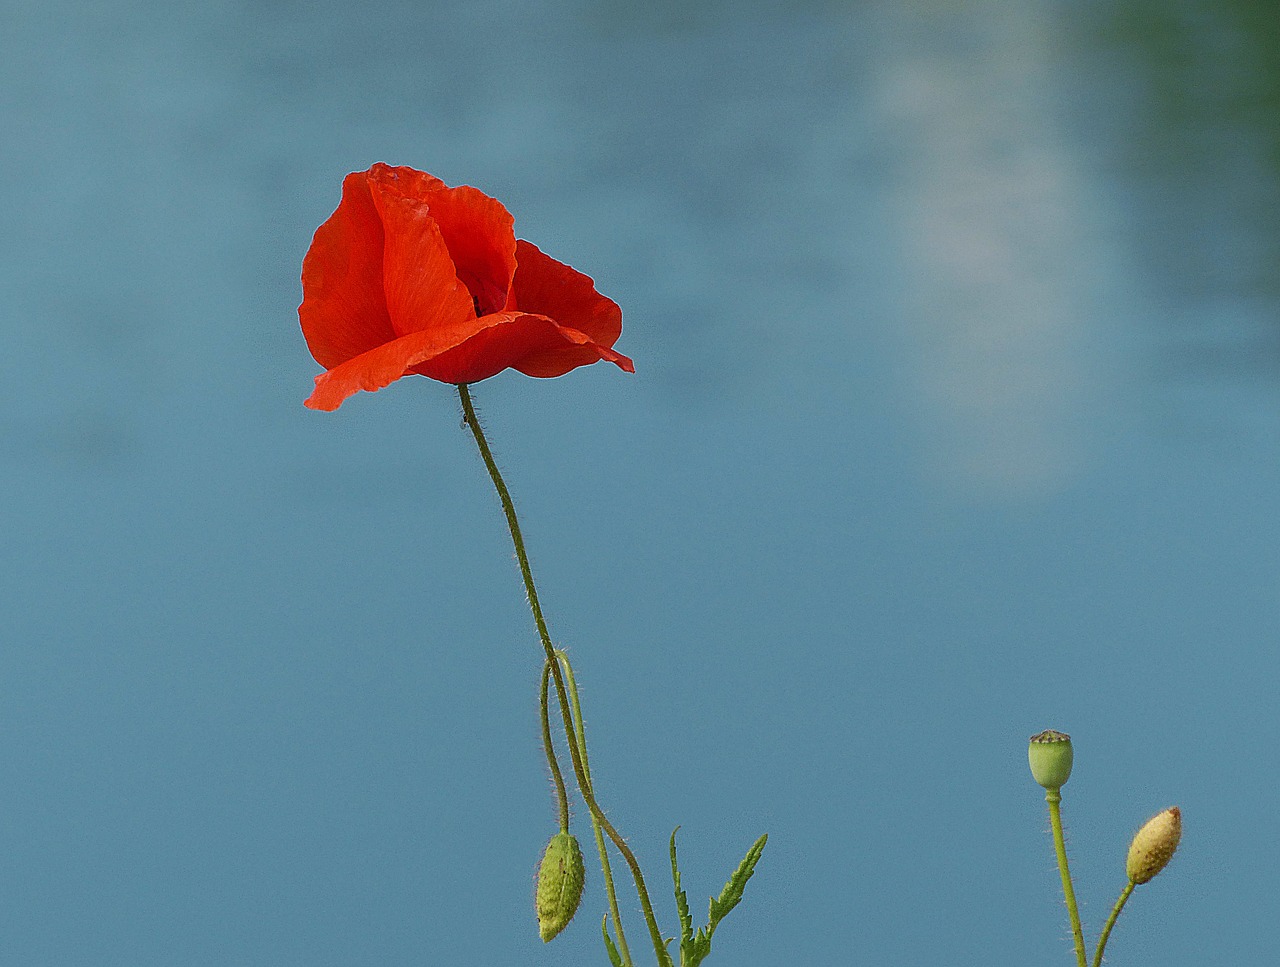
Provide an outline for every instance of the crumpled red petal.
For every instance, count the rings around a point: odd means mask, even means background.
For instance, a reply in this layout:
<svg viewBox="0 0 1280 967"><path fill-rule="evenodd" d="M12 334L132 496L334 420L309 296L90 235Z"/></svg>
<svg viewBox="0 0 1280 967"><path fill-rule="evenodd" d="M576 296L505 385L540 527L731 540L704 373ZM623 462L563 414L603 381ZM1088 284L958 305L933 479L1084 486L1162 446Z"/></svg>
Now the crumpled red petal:
<svg viewBox="0 0 1280 967"><path fill-rule="evenodd" d="M304 405L314 409L334 410L348 397L361 390L373 392L412 372L414 367L463 344L483 328L493 323L493 317L486 317L489 321L472 319L443 328L419 331L401 336L315 376L315 389Z"/></svg>
<svg viewBox="0 0 1280 967"><path fill-rule="evenodd" d="M545 357L559 359L572 352L580 361L575 366L605 360L615 362L624 369L634 371L630 360L608 348L594 343L589 336L543 315L520 312L502 312L483 317L476 323L493 323L454 348L429 361L414 367L412 371L431 378L452 383L472 383L488 378L508 368L523 370L526 361Z"/></svg>
<svg viewBox="0 0 1280 967"><path fill-rule="evenodd" d="M388 194L398 194L425 204L441 233L459 277L478 304L477 316L507 308L507 300L516 266L516 245L513 216L499 201L470 186L449 188L443 182L428 175L429 182L413 177L423 174L412 169L375 165L369 172L370 183Z"/></svg>
<svg viewBox="0 0 1280 967"><path fill-rule="evenodd" d="M335 410L347 398L360 390L373 392L408 374L417 374L448 383L475 383L519 364L520 359L552 354L557 348L572 347L591 361L610 360L628 371L634 371L629 358L594 343L586 334L561 326L545 316L518 312L500 312L440 329L410 333L352 359L315 377L315 390L305 403L310 409Z"/></svg>
<svg viewBox="0 0 1280 967"><path fill-rule="evenodd" d="M298 313L309 351L327 369L380 345L395 337L385 301L383 277L383 229L364 173L353 173L344 178L342 199L335 213L318 228L302 265L304 299Z"/></svg>
<svg viewBox="0 0 1280 967"><path fill-rule="evenodd" d="M478 316L510 308L508 298L517 268L516 241L513 228L514 219L501 203L468 185L431 194L427 203L452 256L459 278L475 299Z"/></svg>
<svg viewBox="0 0 1280 967"><path fill-rule="evenodd" d="M563 327L586 335L589 345L564 342L544 352L532 353L512 366L528 376L551 378L562 375L574 368L604 359L615 363L627 372L635 372L630 359L610 349L622 333L622 313L617 304L597 292L590 277L548 256L530 242L520 239L517 243L517 267L513 287L514 303L520 310L550 317Z"/></svg>
<svg viewBox="0 0 1280 967"><path fill-rule="evenodd" d="M399 336L428 329L446 328L475 318L476 313L470 292L458 278L453 259L435 219L425 202L385 188L375 180L370 179L371 198L381 218L385 239L383 255L383 280L387 310L393 330Z"/></svg>
<svg viewBox="0 0 1280 967"><path fill-rule="evenodd" d="M376 183L384 188L406 196L420 198L431 191L446 190L448 187L444 181L430 174L408 166L394 166L379 162L372 165L368 171L359 174L371 182Z"/></svg>

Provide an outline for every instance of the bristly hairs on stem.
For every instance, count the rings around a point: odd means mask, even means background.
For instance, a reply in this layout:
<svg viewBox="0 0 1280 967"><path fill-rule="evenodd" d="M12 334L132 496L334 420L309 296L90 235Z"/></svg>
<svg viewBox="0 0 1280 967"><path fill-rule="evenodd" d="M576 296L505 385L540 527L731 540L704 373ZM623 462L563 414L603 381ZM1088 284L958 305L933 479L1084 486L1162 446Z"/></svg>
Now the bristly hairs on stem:
<svg viewBox="0 0 1280 967"><path fill-rule="evenodd" d="M608 933L607 926L608 918L601 923L606 945L611 961L619 967L632 967L632 961L621 918L611 866L602 829L593 813L591 821L600 861L609 908L609 916L612 920L617 941L616 945ZM590 766L585 737L585 726L575 674L566 652L558 648L555 653L560 662L567 682L572 709L576 735L581 753L583 766L587 781L591 783Z"/></svg>
<svg viewBox="0 0 1280 967"><path fill-rule="evenodd" d="M542 612L513 502L476 416L467 384L456 384L466 425L470 430L499 497L512 539L530 607L546 656L549 661L566 738L579 791L590 812L615 845L629 867L658 962L663 967L672 963L657 922L639 862L625 840L608 819L595 799L589 778L586 773L574 728L571 709L563 672L555 655L555 650Z"/></svg>
<svg viewBox="0 0 1280 967"><path fill-rule="evenodd" d="M545 659L540 688L540 716L543 744L556 794L559 828L564 833L569 832L570 818L568 796L562 773L556 755L550 725L548 695L551 672L550 667L553 659Z"/></svg>
<svg viewBox="0 0 1280 967"><path fill-rule="evenodd" d="M1045 798L1048 808L1055 850L1065 901L1069 916L1078 967L1087 967L1086 952L1082 927L1070 872L1060 809L1061 795L1059 789L1047 789Z"/></svg>

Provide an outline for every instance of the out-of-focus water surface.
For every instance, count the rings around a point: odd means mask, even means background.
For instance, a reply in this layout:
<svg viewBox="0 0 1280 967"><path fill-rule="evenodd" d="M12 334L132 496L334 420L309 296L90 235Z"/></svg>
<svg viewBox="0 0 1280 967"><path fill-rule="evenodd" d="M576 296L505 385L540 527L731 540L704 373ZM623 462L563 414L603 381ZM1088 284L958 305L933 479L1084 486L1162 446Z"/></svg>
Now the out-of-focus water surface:
<svg viewBox="0 0 1280 967"><path fill-rule="evenodd" d="M554 636L576 656L601 797L646 864L664 923L676 925L666 877L666 837L678 822L695 915L760 831L773 837L744 904L717 933L711 964L1069 964L1070 948L1040 797L1025 768L1026 736L1049 726L1072 732L1078 759L1064 802L1079 897L1092 939L1122 884L1127 839L1146 817L1175 802L1185 811L1185 844L1168 872L1136 893L1108 948L1116 964L1266 963L1280 845L1272 830L1280 609L1280 24L1268 2L655 2L105 3L11 0L0 17L0 212L0 531L4 546L0 719L0 962L29 965L601 964L599 875L590 877L581 919L549 949L536 940L530 875L555 822L537 737L539 653L498 509L447 386L411 379L322 415L301 407L316 369L296 326L299 261L347 173L379 160L412 165L499 196L517 216L517 233L588 273L623 307L634 378L600 365L551 382L504 374L473 389L520 507ZM629 900L632 947L643 958L644 932Z"/></svg>

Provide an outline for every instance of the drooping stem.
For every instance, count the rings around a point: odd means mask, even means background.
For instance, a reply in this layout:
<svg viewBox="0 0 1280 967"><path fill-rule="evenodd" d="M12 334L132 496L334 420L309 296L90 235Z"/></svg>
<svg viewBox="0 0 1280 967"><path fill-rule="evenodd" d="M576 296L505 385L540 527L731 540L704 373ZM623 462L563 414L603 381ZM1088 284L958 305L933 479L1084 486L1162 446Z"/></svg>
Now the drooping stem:
<svg viewBox="0 0 1280 967"><path fill-rule="evenodd" d="M1101 933L1093 962L1093 967L1101 967L1104 951L1111 932L1130 895L1131 895L1136 885L1131 879L1122 891Z"/></svg>
<svg viewBox="0 0 1280 967"><path fill-rule="evenodd" d="M593 794L574 732L571 711L563 676L539 602L522 536L512 500L494 459L475 412L466 383L457 385L465 422L472 434L497 492L508 524L532 614L546 655L549 659L569 750L580 792L593 817L605 831L623 857L630 869L659 964L670 964L670 958L662 938L638 861L624 839L604 814Z"/></svg>
<svg viewBox="0 0 1280 967"><path fill-rule="evenodd" d="M540 716L544 749L552 775L556 791L559 826L562 833L569 833L569 808L567 792L562 774L555 753L550 726L548 695L552 661L548 659L544 663L540 689Z"/></svg>
<svg viewBox="0 0 1280 967"><path fill-rule="evenodd" d="M1070 875L1060 810L1061 795L1059 790L1051 788L1046 790L1046 801L1048 805L1051 827L1061 880L1072 929L1075 950L1079 967L1087 967L1085 946L1080 918Z"/></svg>
<svg viewBox="0 0 1280 967"><path fill-rule="evenodd" d="M624 967L631 967L632 963L622 924L611 867L601 827L592 814L593 833L597 846L612 920L620 954ZM567 682L576 731L576 736L588 785L591 785L590 767L585 734L585 728L576 681L571 665L565 652L557 648L556 655L561 663Z"/></svg>

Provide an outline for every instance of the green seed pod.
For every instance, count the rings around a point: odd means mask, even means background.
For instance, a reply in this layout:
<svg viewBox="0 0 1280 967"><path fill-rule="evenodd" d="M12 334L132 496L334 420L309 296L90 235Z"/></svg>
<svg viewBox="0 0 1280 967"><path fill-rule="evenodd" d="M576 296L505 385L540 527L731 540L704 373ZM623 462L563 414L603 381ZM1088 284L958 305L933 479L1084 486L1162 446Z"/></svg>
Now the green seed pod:
<svg viewBox="0 0 1280 967"><path fill-rule="evenodd" d="M1149 820L1133 838L1127 857L1126 872L1130 881L1135 884L1144 884L1151 880L1169 863L1180 841L1182 824L1180 809L1172 806Z"/></svg>
<svg viewBox="0 0 1280 967"><path fill-rule="evenodd" d="M536 908L541 940L548 942L561 932L570 922L577 910L582 896L585 874L583 855L576 838L567 832L562 831L553 836L545 850L537 877Z"/></svg>
<svg viewBox="0 0 1280 967"><path fill-rule="evenodd" d="M1047 790L1056 790L1066 783L1071 773L1073 762L1073 752L1070 736L1065 733L1053 730L1047 730L1030 737L1028 756L1032 774L1036 782Z"/></svg>

